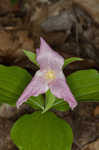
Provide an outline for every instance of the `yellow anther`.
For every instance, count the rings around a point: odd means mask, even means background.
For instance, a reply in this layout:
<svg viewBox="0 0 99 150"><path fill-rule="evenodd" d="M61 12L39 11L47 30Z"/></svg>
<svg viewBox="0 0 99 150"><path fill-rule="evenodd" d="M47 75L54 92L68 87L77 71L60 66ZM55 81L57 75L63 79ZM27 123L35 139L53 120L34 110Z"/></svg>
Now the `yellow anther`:
<svg viewBox="0 0 99 150"><path fill-rule="evenodd" d="M51 70L48 71L48 73L47 71L45 75L46 79L51 80L55 79L56 75L55 77L55 72Z"/></svg>

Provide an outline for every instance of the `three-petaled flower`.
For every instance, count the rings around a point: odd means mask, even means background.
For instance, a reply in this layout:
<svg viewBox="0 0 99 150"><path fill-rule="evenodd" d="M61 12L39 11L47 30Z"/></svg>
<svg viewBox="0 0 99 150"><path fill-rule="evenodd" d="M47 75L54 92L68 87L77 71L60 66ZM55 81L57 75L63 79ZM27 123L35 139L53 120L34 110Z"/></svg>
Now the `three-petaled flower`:
<svg viewBox="0 0 99 150"><path fill-rule="evenodd" d="M40 70L38 70L32 80L26 88L20 97L17 102L17 107L19 107L22 103L26 102L29 98L29 97L33 96L37 96L44 93L45 93L49 88L53 95L54 95L58 98L61 98L65 100L63 101L67 101L72 109L75 107L76 107L77 103L67 84L66 81L66 79L63 73L62 68L64 64L64 58L61 56L56 52L51 49L49 45L45 42L43 38L39 39L41 40L40 48L39 48L36 50L37 54L37 61L40 66Z"/></svg>

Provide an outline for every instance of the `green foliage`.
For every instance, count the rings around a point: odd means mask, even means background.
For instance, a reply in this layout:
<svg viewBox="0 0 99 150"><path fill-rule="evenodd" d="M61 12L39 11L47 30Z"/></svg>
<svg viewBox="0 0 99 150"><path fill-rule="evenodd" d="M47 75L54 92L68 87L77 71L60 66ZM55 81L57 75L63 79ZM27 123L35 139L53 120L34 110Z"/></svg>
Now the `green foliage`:
<svg viewBox="0 0 99 150"><path fill-rule="evenodd" d="M18 1L19 3L19 0L10 0L11 4L13 5L17 4Z"/></svg>
<svg viewBox="0 0 99 150"><path fill-rule="evenodd" d="M36 97L33 96L32 95L26 103L27 104L29 104L32 108L39 109L37 108L44 110L44 99L42 95L40 95Z"/></svg>
<svg viewBox="0 0 99 150"><path fill-rule="evenodd" d="M53 109L61 111L65 111L69 110L69 106L63 99L59 99L54 96L49 89L46 93L46 98L45 105L45 109L43 110L43 114L44 113L50 109L52 108Z"/></svg>
<svg viewBox="0 0 99 150"><path fill-rule="evenodd" d="M13 67L8 67L1 65L0 66L0 102L5 103L12 104L10 105L15 105L16 101L19 97L24 89L30 81L32 78L30 74L25 70L21 68L15 66Z"/></svg>
<svg viewBox="0 0 99 150"><path fill-rule="evenodd" d="M88 69L90 70L84 70L78 71L73 73L67 77L67 82L73 94L78 102L99 102L99 75L98 71L97 71L93 69ZM65 102L64 101L59 99L59 100L57 99L55 106L53 104L53 108L61 111L65 111L69 109L69 105ZM65 105L66 107L63 106Z"/></svg>
<svg viewBox="0 0 99 150"><path fill-rule="evenodd" d="M27 56L29 60L39 67L39 65L36 60L36 54L32 52L25 50L24 51L25 55Z"/></svg>
<svg viewBox="0 0 99 150"><path fill-rule="evenodd" d="M20 150L71 150L71 147L73 139L72 130L70 126L63 120L57 117L56 116L56 115L51 112L46 112L48 113L41 114L41 112L36 112L30 115L25 115L18 120L14 125L11 131L11 137L14 142Z"/></svg>
<svg viewBox="0 0 99 150"><path fill-rule="evenodd" d="M70 87L72 92L78 101L99 101L99 75L98 71L97 71L93 69L88 69L90 70L84 70L78 71L74 73L72 73L69 77L68 75L67 82L68 83Z"/></svg>
<svg viewBox="0 0 99 150"><path fill-rule="evenodd" d="M31 81L32 77L27 71L19 67L14 66L12 67L8 67L1 65L0 66L0 103L7 103L11 105L16 105L16 102L29 82ZM99 101L99 72L93 69L88 69L90 70L84 70L78 71L73 73L67 77L67 82L71 90L75 97L78 102L82 101L83 102L87 102L91 101L91 102L95 101ZM68 104L61 99L57 99L49 90L46 94L46 98L45 109L44 108L44 99L42 95L35 97L31 96L27 102L27 103L31 105L32 107L37 109L37 108L41 109L45 112L50 109L54 109L62 111L67 111L69 108Z"/></svg>
<svg viewBox="0 0 99 150"><path fill-rule="evenodd" d="M14 66L12 67L8 67L1 65L0 66L0 103L7 103L11 105L16 105L16 101L17 101L19 97L22 93L29 82L31 81L32 77L26 70L19 67ZM44 103L43 96L41 95L37 97L30 97L30 99L26 102L29 104L34 108L40 108L44 109L43 108Z"/></svg>
<svg viewBox="0 0 99 150"><path fill-rule="evenodd" d="M62 99L60 99L56 98L55 102L53 104L52 109L54 109L60 111L68 111L69 109L69 104L65 101Z"/></svg>
<svg viewBox="0 0 99 150"><path fill-rule="evenodd" d="M45 109L43 110L43 114L44 113L50 109L53 105L56 99L56 97L52 94L50 90L49 89L46 93L46 100Z"/></svg>
<svg viewBox="0 0 99 150"><path fill-rule="evenodd" d="M64 69L68 64L72 63L76 61L82 61L84 59L76 57L70 57L72 58L65 59L63 67Z"/></svg>

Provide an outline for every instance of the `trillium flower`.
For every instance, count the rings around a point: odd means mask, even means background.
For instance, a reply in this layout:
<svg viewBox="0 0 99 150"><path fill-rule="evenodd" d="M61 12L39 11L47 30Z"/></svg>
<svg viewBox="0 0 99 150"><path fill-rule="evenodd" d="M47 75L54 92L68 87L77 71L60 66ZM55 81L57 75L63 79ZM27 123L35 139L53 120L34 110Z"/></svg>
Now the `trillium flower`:
<svg viewBox="0 0 99 150"><path fill-rule="evenodd" d="M39 39L41 40L40 48L36 50L37 54L37 61L40 66L40 70L38 70L29 84L24 91L20 97L17 102L17 107L18 107L29 99L29 97L33 96L37 96L44 93L50 89L50 90L54 96L58 97L56 98L64 99L64 101L68 102L71 108L74 109L72 108L76 107L77 103L67 84L66 81L66 79L63 73L62 68L64 64L64 58L61 56L56 52L51 49L49 45L45 42L43 38Z"/></svg>

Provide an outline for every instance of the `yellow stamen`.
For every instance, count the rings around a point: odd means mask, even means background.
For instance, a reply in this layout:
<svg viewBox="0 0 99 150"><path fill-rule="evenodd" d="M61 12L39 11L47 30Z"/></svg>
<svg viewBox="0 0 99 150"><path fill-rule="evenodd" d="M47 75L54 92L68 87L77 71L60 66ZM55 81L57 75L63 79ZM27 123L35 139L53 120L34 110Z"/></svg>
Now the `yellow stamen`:
<svg viewBox="0 0 99 150"><path fill-rule="evenodd" d="M56 78L55 73L54 71L50 70L48 72L47 71L45 75L46 79L51 80L55 79Z"/></svg>

